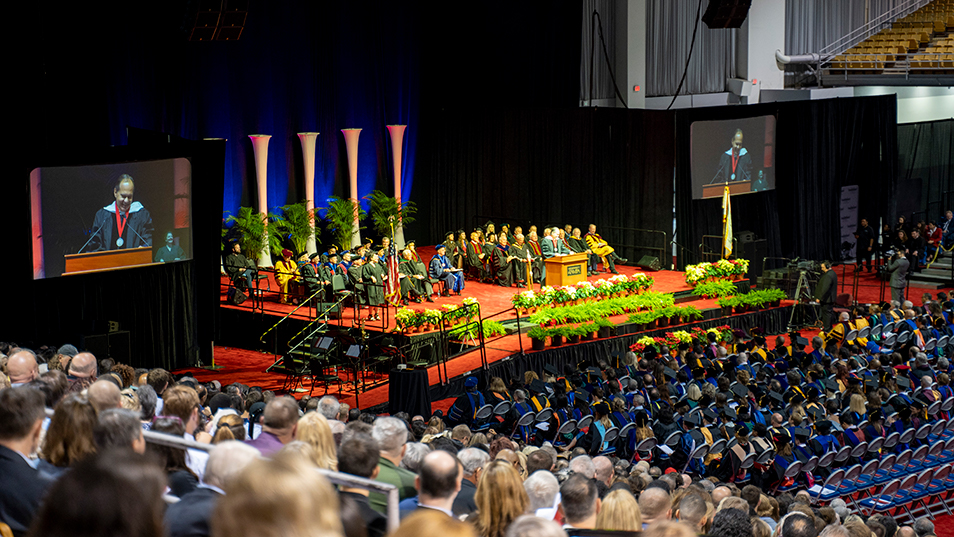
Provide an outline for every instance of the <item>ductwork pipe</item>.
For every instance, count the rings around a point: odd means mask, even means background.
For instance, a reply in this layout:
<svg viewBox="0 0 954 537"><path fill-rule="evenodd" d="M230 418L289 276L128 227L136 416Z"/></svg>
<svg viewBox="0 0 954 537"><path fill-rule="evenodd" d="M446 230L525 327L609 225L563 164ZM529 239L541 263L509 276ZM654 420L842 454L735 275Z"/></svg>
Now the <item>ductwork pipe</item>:
<svg viewBox="0 0 954 537"><path fill-rule="evenodd" d="M816 53L797 55L786 55L777 49L775 54L777 65L780 70L784 70L784 66L789 64L798 63L804 64L806 63L813 64L821 61L821 55Z"/></svg>

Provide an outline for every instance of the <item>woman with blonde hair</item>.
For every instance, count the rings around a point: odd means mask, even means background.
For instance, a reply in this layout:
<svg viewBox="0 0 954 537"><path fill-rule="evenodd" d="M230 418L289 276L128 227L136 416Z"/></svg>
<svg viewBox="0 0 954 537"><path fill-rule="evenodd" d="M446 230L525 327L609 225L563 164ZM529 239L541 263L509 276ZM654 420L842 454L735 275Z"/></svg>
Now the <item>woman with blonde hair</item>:
<svg viewBox="0 0 954 537"><path fill-rule="evenodd" d="M402 520L397 530L391 533L388 537L419 537L433 535L439 535L443 537L477 537L472 525L458 520L434 509L417 509L406 518Z"/></svg>
<svg viewBox="0 0 954 537"><path fill-rule="evenodd" d="M506 531L511 522L526 512L529 506L529 499L519 475L511 463L505 460L494 460L484 467L474 496L478 511L472 517L477 533L482 537L504 537Z"/></svg>
<svg viewBox="0 0 954 537"><path fill-rule="evenodd" d="M312 446L316 457L312 462L320 468L328 470L337 471L337 455L335 441L327 419L321 414L317 412L307 412L298 422L296 440L304 442Z"/></svg>
<svg viewBox="0 0 954 537"><path fill-rule="evenodd" d="M867 410L865 397L858 394L852 394L849 400L849 407L856 424L859 424L866 419Z"/></svg>
<svg viewBox="0 0 954 537"><path fill-rule="evenodd" d="M602 502L602 506L597 516L596 523L596 529L601 530L624 531L642 531L642 519L638 503L632 494L625 490L618 489L608 494Z"/></svg>
<svg viewBox="0 0 954 537"><path fill-rule="evenodd" d="M239 535L253 535L257 537L343 537L342 523L339 514L339 500L334 488L325 478L318 473L296 452L278 453L273 459L260 459L252 462L238 475L230 480L225 487L226 494L220 498L211 518L212 536L217 537L229 537Z"/></svg>
<svg viewBox="0 0 954 537"><path fill-rule="evenodd" d="M216 424L216 429L212 432L213 436L211 443L216 444L230 440L235 440L244 441L246 438L246 433L244 420L238 414L226 414L220 418Z"/></svg>

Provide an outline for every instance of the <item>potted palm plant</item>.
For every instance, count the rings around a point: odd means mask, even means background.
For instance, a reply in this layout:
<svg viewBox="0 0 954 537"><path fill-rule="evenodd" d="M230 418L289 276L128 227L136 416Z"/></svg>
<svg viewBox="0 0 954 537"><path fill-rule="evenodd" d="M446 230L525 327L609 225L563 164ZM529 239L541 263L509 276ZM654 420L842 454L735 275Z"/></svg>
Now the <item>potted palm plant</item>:
<svg viewBox="0 0 954 537"><path fill-rule="evenodd" d="M356 200L344 199L333 195L328 201L328 207L319 209L325 211L325 218L329 230L334 238L334 242L341 251L348 250L352 247L352 236L365 227L360 226L355 229L355 213L360 221L367 215Z"/></svg>
<svg viewBox="0 0 954 537"><path fill-rule="evenodd" d="M370 201L370 214L373 228L378 235L382 237L391 235L391 226L397 227L400 223L405 226L415 221L413 215L418 211L413 201L398 202L396 198L385 195L382 191L374 190L364 198Z"/></svg>
<svg viewBox="0 0 954 537"><path fill-rule="evenodd" d="M267 216L249 207L240 207L238 215L232 215L226 211L226 224L231 224L230 234L237 234L240 238L238 239L244 255L252 261L258 261L265 246L269 246L270 251L281 251L281 241L279 233L267 233Z"/></svg>
<svg viewBox="0 0 954 537"><path fill-rule="evenodd" d="M315 210L307 208L307 202L303 201L298 203L285 205L277 208L279 213L269 214L271 231L280 238L287 238L291 241L297 256L306 251L309 236L314 232L316 236L316 243L319 232L318 228L313 228L312 223L315 218Z"/></svg>

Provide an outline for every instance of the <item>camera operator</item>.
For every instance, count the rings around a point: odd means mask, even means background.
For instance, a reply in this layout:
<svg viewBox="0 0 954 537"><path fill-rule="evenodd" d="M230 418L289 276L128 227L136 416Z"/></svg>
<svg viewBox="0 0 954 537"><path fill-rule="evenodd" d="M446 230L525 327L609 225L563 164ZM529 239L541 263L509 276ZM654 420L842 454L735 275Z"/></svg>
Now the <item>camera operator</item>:
<svg viewBox="0 0 954 537"><path fill-rule="evenodd" d="M890 275L890 284L892 296L892 300L901 303L904 299L904 293L907 282L906 277L910 266L910 262L906 258L904 250L899 250L890 258L887 269Z"/></svg>
<svg viewBox="0 0 954 537"><path fill-rule="evenodd" d="M822 274L816 286L815 295L815 303L820 304L821 308L820 314L823 325L823 330L828 333L832 328L833 323L834 305L837 295L837 275L831 268L831 261L824 260L819 265Z"/></svg>

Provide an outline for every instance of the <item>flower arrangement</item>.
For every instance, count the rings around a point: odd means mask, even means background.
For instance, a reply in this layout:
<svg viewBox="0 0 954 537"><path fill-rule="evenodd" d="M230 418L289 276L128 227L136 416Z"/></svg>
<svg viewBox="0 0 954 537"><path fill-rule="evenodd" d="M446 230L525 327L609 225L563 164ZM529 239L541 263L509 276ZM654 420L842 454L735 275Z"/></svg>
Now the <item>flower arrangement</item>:
<svg viewBox="0 0 954 537"><path fill-rule="evenodd" d="M718 281L702 283L697 285L691 293L696 296L701 296L707 299L721 297L727 297L736 293L737 289L735 285L729 281L722 280Z"/></svg>
<svg viewBox="0 0 954 537"><path fill-rule="evenodd" d="M537 306L537 296L532 289L515 294L511 299L512 305L516 308L525 310Z"/></svg>
<svg viewBox="0 0 954 537"><path fill-rule="evenodd" d="M516 308L526 310L536 307L573 303L582 300L604 299L609 297L644 293L651 289L654 283L654 278L642 273L629 276L621 274L605 279L600 279L593 282L583 281L573 286L565 286L557 288L546 286L536 293L532 291L523 291L512 296L511 303Z"/></svg>
<svg viewBox="0 0 954 537"><path fill-rule="evenodd" d="M723 259L713 263L703 263L696 265L690 265L685 268L685 279L687 284L694 286L707 281L714 281L728 279L739 279L748 271L749 261L744 259L737 259L729 260Z"/></svg>
<svg viewBox="0 0 954 537"><path fill-rule="evenodd" d="M417 312L410 308L400 308L395 315L395 320L398 326L403 329L420 326L414 323L417 321L418 316Z"/></svg>
<svg viewBox="0 0 954 537"><path fill-rule="evenodd" d="M403 330L414 331L425 325L432 325L437 327L443 318L446 327L468 323L473 319L476 312L474 308L468 307L479 303L476 298L469 297L464 299L462 305L444 305L443 310L431 309L420 311L407 307L399 309L395 315L395 320L399 329Z"/></svg>

